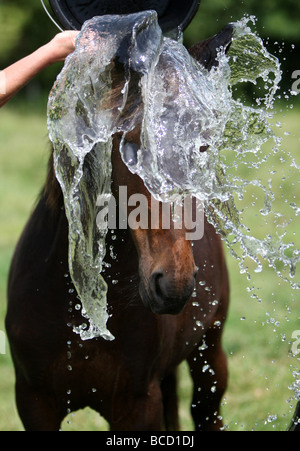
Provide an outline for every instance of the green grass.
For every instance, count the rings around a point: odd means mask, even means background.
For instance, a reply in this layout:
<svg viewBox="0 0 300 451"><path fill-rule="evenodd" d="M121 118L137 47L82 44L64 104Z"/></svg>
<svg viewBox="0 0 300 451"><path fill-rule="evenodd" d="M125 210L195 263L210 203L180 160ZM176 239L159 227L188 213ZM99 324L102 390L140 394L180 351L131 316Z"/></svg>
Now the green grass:
<svg viewBox="0 0 300 451"><path fill-rule="evenodd" d="M228 255L228 262L231 284L231 305L224 338L224 345L229 361L230 378L229 385L223 404L223 419L230 430L285 430L290 422L292 412L291 407L292 402L286 402L294 395L288 388L293 381L292 372L297 363L290 353L292 332L299 329L299 293L290 291L286 283L275 276L273 269L265 268L262 274L255 275L249 283L246 277L240 275L237 263ZM14 247L34 204L45 177L49 152L47 139L46 114L44 110L32 111L30 106L22 107L7 106L0 111L0 311L0 330L4 330L4 319L6 307L6 285L10 261ZM0 355L0 431L24 430L17 414L14 399L14 372L8 348L6 355ZM276 173L273 187L279 200L278 208L282 209L282 190L293 198L299 176L295 171L286 173L287 168L279 158L275 157L272 164L276 165ZM89 409L69 415L63 425L63 430L105 430L108 426L97 414ZM284 137L284 148L290 151L297 159L300 134L299 129L300 111L281 112L276 119L286 124L284 128L292 134ZM184 364L180 369L181 380L179 393L181 401L180 411L183 430L192 430L192 425L189 410L191 386L187 369ZM263 234L270 231L274 231L270 222L266 225L257 223L257 217L249 209L247 218L252 222L251 226ZM293 223L289 228L289 234L298 244L297 224ZM251 297L252 292L247 292L247 287L256 286L256 293L261 301ZM289 180L282 181L284 174ZM288 214L289 209L288 205L284 207ZM268 422L268 417L275 420ZM300 199L292 199L297 203Z"/></svg>

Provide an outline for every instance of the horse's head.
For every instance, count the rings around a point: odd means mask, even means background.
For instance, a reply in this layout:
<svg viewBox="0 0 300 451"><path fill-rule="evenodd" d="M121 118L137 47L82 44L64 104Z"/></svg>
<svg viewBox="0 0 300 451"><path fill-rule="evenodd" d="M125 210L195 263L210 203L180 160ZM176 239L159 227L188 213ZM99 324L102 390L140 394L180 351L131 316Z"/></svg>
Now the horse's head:
<svg viewBox="0 0 300 451"><path fill-rule="evenodd" d="M154 200L139 176L131 173L122 160L119 151L120 137L115 135L113 149L113 177L114 191L117 197L119 187L126 186L126 194L125 205L120 208L128 207L127 216L129 220L129 228L139 257L140 295L145 306L158 314L178 314L189 300L195 287L195 278L197 271L193 256L191 242L186 239L186 229L183 220L181 227L177 228L171 217L170 209L166 209L164 214L170 216L163 218L169 220L169 227L163 224L162 204ZM140 146L139 139L140 135L139 130L135 130L126 136L125 148L129 158L135 159L137 150ZM141 214L135 212L137 205L144 210ZM144 222L142 226L140 221ZM156 211L152 212L155 207Z"/></svg>
<svg viewBox="0 0 300 451"><path fill-rule="evenodd" d="M149 41L149 36L136 40L136 28L129 27L124 36L130 37L120 41L120 34L111 32L111 23L108 24L108 36L116 37L105 54L103 32L100 40L96 25L93 20L82 35L80 50L69 59L51 93L49 104L50 136L54 144L54 160L56 173L66 200L72 249L75 257L70 271L79 296L87 299L85 308L91 321L96 324L104 318L94 318L94 290L106 294L106 284L99 271L103 256L103 230L100 226L103 209L98 213L98 198L110 196L110 159L112 150L113 183L115 191L122 186L127 188L125 201L129 216L136 205L137 196L143 196L143 206L140 215L147 224L141 225L133 213L128 223L139 258L140 280L140 292L144 304L156 313L177 314L183 309L194 289L196 270L189 233L193 228L186 229L186 222L185 213L180 227L170 219L171 212L158 215L153 226L153 208L163 209L163 204L153 202L146 186L158 188L158 197L163 195L167 183L171 181L168 193L178 190L189 193L193 176L189 177L192 163L196 164L194 147L199 144L201 153L207 150L207 140L212 132L208 124L216 124L210 119L218 116L218 106L212 100L211 91L200 84L199 89L194 77L194 65L186 50L173 41L161 40L161 33L155 25L150 38L156 42L154 47L142 49ZM217 48L231 41L232 27L191 49L191 55L209 69L217 63ZM159 55L160 55L153 71L150 62ZM206 79L206 73L202 69L199 74L201 80ZM167 228L163 222L167 215L170 222ZM79 81L78 73L83 74L78 87L74 80ZM184 61L188 61L189 71L185 71ZM199 157L199 167L206 160ZM104 52L103 58L95 57L100 52ZM141 177L134 175L139 169ZM91 260L88 266L84 257ZM77 239L81 232L84 239ZM91 280L87 287L84 280ZM106 301L104 294L100 301Z"/></svg>
<svg viewBox="0 0 300 451"><path fill-rule="evenodd" d="M186 221L182 221L179 228L171 219L167 228L163 223L163 203L154 202L142 179L137 175L131 173L128 167L137 162L137 155L138 149L142 148L140 140L142 118L141 109L136 100L139 96L137 80L132 79L129 90L128 110L123 110L123 115L129 116L134 114L135 118L140 116L141 120L135 120L135 124L141 123L124 137L122 134L114 136L112 157L113 167L113 180L115 196L119 187L126 186L126 199L122 200L126 205L128 219L142 197L144 201L140 208L138 221L136 212L128 225L139 257L140 293L144 305L155 313L162 314L178 314L184 307L192 295L195 285L197 270L194 260L191 241L187 237ZM195 46L191 51L193 57L209 69L216 64L217 50L223 44L225 48L230 44L232 33L232 27L228 26L218 35ZM117 104L116 98L121 105L120 86L118 78L115 87L115 95L110 96L113 105ZM153 225L153 211L154 207L161 213ZM176 85L169 79L169 89L176 90ZM199 149L205 153L207 147ZM120 153L120 145L122 141L122 150ZM193 206L193 216L195 213L195 206ZM172 214L169 210L169 219ZM170 140L173 134L170 132Z"/></svg>

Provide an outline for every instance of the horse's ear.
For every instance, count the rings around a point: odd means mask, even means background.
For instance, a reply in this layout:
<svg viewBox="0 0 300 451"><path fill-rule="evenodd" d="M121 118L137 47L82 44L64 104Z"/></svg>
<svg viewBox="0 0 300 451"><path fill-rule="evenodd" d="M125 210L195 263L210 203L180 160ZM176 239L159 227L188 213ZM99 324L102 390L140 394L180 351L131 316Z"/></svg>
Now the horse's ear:
<svg viewBox="0 0 300 451"><path fill-rule="evenodd" d="M225 50L225 52L228 50L232 41L233 33L233 24L228 24L221 32L214 36L206 40L200 42L196 44L189 49L189 52L193 58L194 58L210 71L212 67L216 67L218 64L217 57L218 51L222 46Z"/></svg>

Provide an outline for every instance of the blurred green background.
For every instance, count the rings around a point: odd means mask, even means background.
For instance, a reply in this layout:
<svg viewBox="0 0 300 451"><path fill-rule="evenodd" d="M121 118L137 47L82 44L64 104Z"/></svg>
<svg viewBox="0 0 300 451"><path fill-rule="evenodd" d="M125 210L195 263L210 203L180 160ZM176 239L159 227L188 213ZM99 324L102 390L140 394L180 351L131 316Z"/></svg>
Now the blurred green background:
<svg viewBox="0 0 300 451"><path fill-rule="evenodd" d="M300 330L299 294L291 291L269 268L265 268L262 274L254 277L250 284L257 287L262 303L252 298L249 281L240 275L237 263L228 255L228 262L231 284L231 306L225 334L224 345L229 359L230 379L229 387L223 402L223 417L230 430L285 430L290 422L294 405L293 394L289 387L294 381L293 372L299 363L290 353L293 330ZM0 331L4 331L4 321L6 306L6 284L10 261L15 245L34 204L45 179L49 150L46 122L46 106L48 93L62 65L57 64L46 70L37 77L0 111ZM258 17L256 31L266 41L269 51L279 57L282 64L283 78L281 85L282 100L276 103L276 113L273 123L283 140L281 151L273 162L274 168L273 188L276 198L275 206L289 217L289 208L287 198L299 205L299 190L295 189L299 181L299 170L290 167L292 156L299 163L300 118L299 97L284 99L291 88L293 71L300 70L300 3L295 0L203 0L199 12L185 34L185 44L189 46L216 33L229 22L237 20L246 14ZM0 0L0 70L44 44L58 32L42 9L39 0ZM6 355L0 355L0 431L23 430L14 404L14 373L7 342ZM63 430L94 430L105 429L106 425L90 409L70 415L63 425ZM185 365L181 369L181 382L180 389L182 430L191 430L192 426L189 410L191 384ZM299 222L293 223L291 236L299 249ZM272 230L272 224L258 225L255 210L251 221L254 226ZM256 176L263 180L266 175L262 170ZM271 150L266 146L266 155Z"/></svg>

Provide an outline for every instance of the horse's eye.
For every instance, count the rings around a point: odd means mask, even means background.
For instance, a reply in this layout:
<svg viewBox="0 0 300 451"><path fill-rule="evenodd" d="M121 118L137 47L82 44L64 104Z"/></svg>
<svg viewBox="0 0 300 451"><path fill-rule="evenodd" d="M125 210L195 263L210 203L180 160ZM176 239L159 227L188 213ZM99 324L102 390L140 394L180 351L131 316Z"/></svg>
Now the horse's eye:
<svg viewBox="0 0 300 451"><path fill-rule="evenodd" d="M125 163L129 165L129 166L133 166L137 164L138 160L138 154L139 146L133 142L131 142L125 141L123 148L123 155Z"/></svg>

